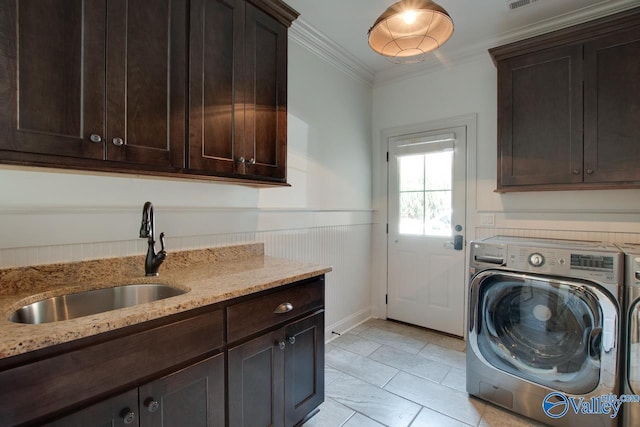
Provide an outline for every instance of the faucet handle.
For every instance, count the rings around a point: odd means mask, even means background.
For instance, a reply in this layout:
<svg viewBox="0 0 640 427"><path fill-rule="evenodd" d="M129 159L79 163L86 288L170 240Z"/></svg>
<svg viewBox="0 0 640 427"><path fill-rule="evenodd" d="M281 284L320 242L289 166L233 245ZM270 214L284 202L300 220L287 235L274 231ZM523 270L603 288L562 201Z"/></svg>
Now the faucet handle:
<svg viewBox="0 0 640 427"><path fill-rule="evenodd" d="M161 248L160 253L162 253L166 254L165 245L165 233L163 232L161 232L159 237L160 239Z"/></svg>

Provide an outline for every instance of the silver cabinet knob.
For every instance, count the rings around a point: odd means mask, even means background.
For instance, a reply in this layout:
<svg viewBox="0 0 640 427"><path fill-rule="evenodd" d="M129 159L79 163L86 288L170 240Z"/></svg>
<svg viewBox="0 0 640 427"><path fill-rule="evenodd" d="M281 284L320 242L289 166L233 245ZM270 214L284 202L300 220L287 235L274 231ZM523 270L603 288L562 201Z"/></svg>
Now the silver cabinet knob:
<svg viewBox="0 0 640 427"><path fill-rule="evenodd" d="M91 134L90 137L90 141L94 143L100 143L102 142L102 138L100 135L96 134Z"/></svg>
<svg viewBox="0 0 640 427"><path fill-rule="evenodd" d="M248 162L249 165L254 165L256 162L255 158L251 158Z"/></svg>
<svg viewBox="0 0 640 427"><path fill-rule="evenodd" d="M124 424L128 425L133 423L135 419L135 413L128 408L127 408L120 412L121 416Z"/></svg>
<svg viewBox="0 0 640 427"><path fill-rule="evenodd" d="M160 405L158 401L156 401L152 398L148 398L145 402L145 405L149 413L154 413L158 410Z"/></svg>
<svg viewBox="0 0 640 427"><path fill-rule="evenodd" d="M287 339L288 341L291 345L295 344L296 340L296 337L295 336L291 336Z"/></svg>
<svg viewBox="0 0 640 427"><path fill-rule="evenodd" d="M112 139L112 143L116 146L122 146L124 143L123 139L118 137L115 137Z"/></svg>
<svg viewBox="0 0 640 427"><path fill-rule="evenodd" d="M245 158L241 156L242 157L240 157L236 160L236 164L244 164L245 162Z"/></svg>
<svg viewBox="0 0 640 427"><path fill-rule="evenodd" d="M280 341L277 343L280 350L284 350L286 346L286 342L284 341Z"/></svg>
<svg viewBox="0 0 640 427"><path fill-rule="evenodd" d="M574 175L578 175L580 174L580 170L576 169L573 169L572 172Z"/></svg>
<svg viewBox="0 0 640 427"><path fill-rule="evenodd" d="M594 170L592 169L587 169L586 172L588 175L592 175L594 172Z"/></svg>

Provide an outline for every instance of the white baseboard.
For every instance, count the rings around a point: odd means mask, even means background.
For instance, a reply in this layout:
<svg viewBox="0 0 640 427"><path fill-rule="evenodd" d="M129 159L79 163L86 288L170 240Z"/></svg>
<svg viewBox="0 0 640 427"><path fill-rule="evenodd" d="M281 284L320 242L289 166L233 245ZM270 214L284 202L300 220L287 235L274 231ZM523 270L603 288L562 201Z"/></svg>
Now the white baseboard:
<svg viewBox="0 0 640 427"><path fill-rule="evenodd" d="M325 325L325 342L327 343L336 338L340 335L364 322L372 317L372 307L370 306L340 320L330 325Z"/></svg>

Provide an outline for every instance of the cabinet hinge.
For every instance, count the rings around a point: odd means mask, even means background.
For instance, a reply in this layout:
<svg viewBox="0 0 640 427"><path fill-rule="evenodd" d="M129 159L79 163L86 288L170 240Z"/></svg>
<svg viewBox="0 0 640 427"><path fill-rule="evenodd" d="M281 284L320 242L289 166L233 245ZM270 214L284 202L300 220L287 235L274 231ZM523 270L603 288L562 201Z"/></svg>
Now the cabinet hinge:
<svg viewBox="0 0 640 427"><path fill-rule="evenodd" d="M385 294L385 304L388 304L388 294Z"/></svg>
<svg viewBox="0 0 640 427"><path fill-rule="evenodd" d="M387 222L386 227L386 234L390 233L389 232L389 225Z"/></svg>
<svg viewBox="0 0 640 427"><path fill-rule="evenodd" d="M389 153L387 150L386 155L386 161L389 162Z"/></svg>

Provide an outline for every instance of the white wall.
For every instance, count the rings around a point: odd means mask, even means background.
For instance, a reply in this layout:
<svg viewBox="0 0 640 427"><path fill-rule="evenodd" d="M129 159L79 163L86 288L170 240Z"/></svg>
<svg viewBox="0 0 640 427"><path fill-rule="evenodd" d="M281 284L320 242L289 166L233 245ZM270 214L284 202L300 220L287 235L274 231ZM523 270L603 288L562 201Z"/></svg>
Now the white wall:
<svg viewBox="0 0 640 427"><path fill-rule="evenodd" d="M327 326L339 329L368 316L370 312L371 156L371 90L309 52L294 42L289 43L288 153L288 180L292 187L262 188L202 181L182 180L0 166L0 268L139 254L146 252L146 243L138 237L142 206L147 199L154 203L158 231L166 232L168 251L247 241L264 241L267 254L332 265L335 271L327 275Z"/></svg>
<svg viewBox="0 0 640 427"><path fill-rule="evenodd" d="M640 190L564 191L530 192L502 194L496 193L497 125L497 72L488 53L483 53L453 65L434 68L422 75L379 84L373 89L373 120L374 196L375 221L374 230L374 266L385 253L379 248L386 244L381 223L387 222L384 207L386 188L383 171L386 166L382 156L386 151L386 144L380 133L387 129L446 119L467 114L477 114L476 142L474 163L468 166L468 198L467 240L501 234L524 236L592 240L640 242ZM386 285L377 280L374 296L378 315L383 315L385 307L379 303ZM494 219L495 226L480 226L483 215ZM374 272L374 277L382 277L382 272Z"/></svg>

